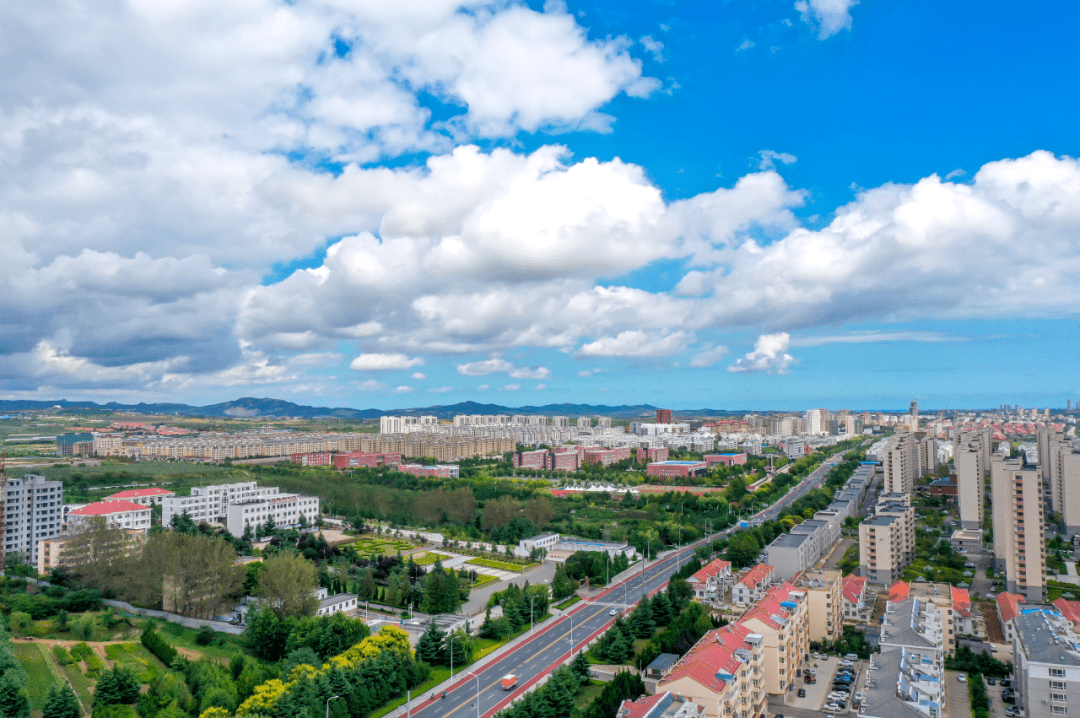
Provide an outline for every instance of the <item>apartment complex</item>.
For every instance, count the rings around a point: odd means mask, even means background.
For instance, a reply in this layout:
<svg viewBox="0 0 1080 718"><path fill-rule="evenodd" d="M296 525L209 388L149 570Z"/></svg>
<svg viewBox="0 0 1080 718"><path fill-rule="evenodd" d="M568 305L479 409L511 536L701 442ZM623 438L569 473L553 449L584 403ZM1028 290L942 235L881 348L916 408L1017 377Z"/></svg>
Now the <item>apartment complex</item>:
<svg viewBox="0 0 1080 718"><path fill-rule="evenodd" d="M265 524L271 517L277 526L295 526L302 515L308 524L313 524L319 518L319 498L279 492L278 487L260 487L254 482L240 482L236 483L192 488L190 496L177 496L165 498L162 503L162 521L164 526L170 526L173 517L186 513L196 523L205 522L223 526L236 537L242 535L246 528Z"/></svg>
<svg viewBox="0 0 1080 718"><path fill-rule="evenodd" d="M82 555L80 550L74 547L71 542L78 534L68 530L54 537L40 541L36 569L38 573L43 575L55 567L80 561ZM142 529L126 529L117 534L118 539L122 541L124 545L119 549L126 553L140 546L147 536L147 532Z"/></svg>
<svg viewBox="0 0 1080 718"><path fill-rule="evenodd" d="M812 570L803 575L798 587L806 592L808 607L808 637L811 642L835 641L842 635L844 618L844 581L840 571L832 570Z"/></svg>
<svg viewBox="0 0 1080 718"><path fill-rule="evenodd" d="M720 559L715 559L700 569L688 579L688 583L694 590L694 599L699 602L713 602L721 599L726 592L732 581L731 562Z"/></svg>
<svg viewBox="0 0 1080 718"><path fill-rule="evenodd" d="M758 602L763 598L767 589L778 580L773 566L761 562L750 568L733 583L731 600L734 604L748 606Z"/></svg>
<svg viewBox="0 0 1080 718"><path fill-rule="evenodd" d="M1038 450L1040 471L1046 490L1045 500L1047 509L1059 518L1064 532L1070 537L1080 533L1080 442L1048 429L1043 429L1038 432Z"/></svg>
<svg viewBox="0 0 1080 718"><path fill-rule="evenodd" d="M688 651L658 684L658 691L668 691L684 697L703 707L706 718L754 718L765 713L767 697L764 687L764 638L741 624L733 624L708 632Z"/></svg>
<svg viewBox="0 0 1080 718"><path fill-rule="evenodd" d="M984 480L990 470L991 441L989 431L984 430L973 432L960 432L955 439L953 459L956 469L959 518L962 529L973 530L982 530L984 516Z"/></svg>
<svg viewBox="0 0 1080 718"><path fill-rule="evenodd" d="M1040 469L1033 467L1025 467L1021 461L994 454L991 464L994 557L997 568L1005 572L1005 590L1011 593L1023 593L1029 601L1041 602L1044 597L1045 578L1044 574L1045 552L1043 537L1043 485Z"/></svg>
<svg viewBox="0 0 1080 718"><path fill-rule="evenodd" d="M911 431L900 431L886 442L881 458L884 479L883 490L888 493L909 494L913 491L916 480L936 470L938 465L937 458L937 440L925 432Z"/></svg>
<svg viewBox="0 0 1080 718"><path fill-rule="evenodd" d="M761 636L764 657L762 686L767 694L778 695L785 694L796 675L797 666L801 664L809 649L809 637L808 602L805 591L799 590L786 581L769 589L763 597L740 617L738 624Z"/></svg>
<svg viewBox="0 0 1080 718"><path fill-rule="evenodd" d="M889 584L900 577L904 568L915 559L915 515L909 495L891 494L887 493L879 496L873 515L859 525L860 573L874 584Z"/></svg>
<svg viewBox="0 0 1080 718"><path fill-rule="evenodd" d="M1012 620L1014 641L1013 679L1018 693L1018 703L1023 704L1026 718L1059 718L1063 716L1080 714L1080 638L1074 625L1063 615L1049 606L1023 607Z"/></svg>
<svg viewBox="0 0 1080 718"><path fill-rule="evenodd" d="M27 474L20 478L10 478L0 484L4 489L3 522L2 526L4 531L0 562L11 552L20 552L30 565L37 565L39 554L39 542L57 535L61 532L63 516L63 486L61 481L50 481L39 475Z"/></svg>

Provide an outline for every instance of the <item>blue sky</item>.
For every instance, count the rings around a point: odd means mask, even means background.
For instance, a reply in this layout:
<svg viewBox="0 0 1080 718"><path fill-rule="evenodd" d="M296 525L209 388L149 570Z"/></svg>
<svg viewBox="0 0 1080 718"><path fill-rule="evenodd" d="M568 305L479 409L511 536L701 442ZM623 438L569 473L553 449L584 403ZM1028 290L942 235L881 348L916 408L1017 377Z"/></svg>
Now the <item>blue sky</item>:
<svg viewBox="0 0 1080 718"><path fill-rule="evenodd" d="M254 1L233 5L187 0L167 5L86 6L101 19L87 30L75 4L14 6L0 10L2 86L0 216L8 307L0 347L0 395L6 397L211 402L247 395L279 397L307 404L391 408L476 400L515 405L563 402L652 403L679 408L902 408L915 396L926 406L1061 405L1080 396L1075 376L1080 298L1080 182L1076 35L1080 11L1075 5L804 0L525 3L424 0L406 4Z"/></svg>

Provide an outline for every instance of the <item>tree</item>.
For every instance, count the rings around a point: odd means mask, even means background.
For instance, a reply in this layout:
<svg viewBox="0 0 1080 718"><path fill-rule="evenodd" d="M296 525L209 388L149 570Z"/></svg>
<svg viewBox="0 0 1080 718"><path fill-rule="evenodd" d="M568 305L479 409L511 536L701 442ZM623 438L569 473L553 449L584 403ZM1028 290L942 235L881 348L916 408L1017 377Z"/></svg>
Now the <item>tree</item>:
<svg viewBox="0 0 1080 718"><path fill-rule="evenodd" d="M374 578L374 574L371 568L367 568L363 570L360 578L357 592L361 600L370 600L376 597L378 588Z"/></svg>
<svg viewBox="0 0 1080 718"><path fill-rule="evenodd" d="M748 566L754 562L761 550L761 545L750 531L739 531L732 536L728 547L727 558L734 565L740 568Z"/></svg>
<svg viewBox="0 0 1080 718"><path fill-rule="evenodd" d="M79 718L80 714L79 703L69 683L65 682L58 686L54 684L49 687L45 703L42 710L42 718Z"/></svg>
<svg viewBox="0 0 1080 718"><path fill-rule="evenodd" d="M266 600L271 609L281 618L309 616L314 614L319 604L314 594L317 587L317 570L315 565L296 553L284 552L275 555L266 560L259 577L258 595Z"/></svg>
<svg viewBox="0 0 1080 718"><path fill-rule="evenodd" d="M30 706L28 694L22 679L23 677L21 669L7 671L0 675L0 718L30 718Z"/></svg>
<svg viewBox="0 0 1080 718"><path fill-rule="evenodd" d="M577 678L579 684L584 685L590 680L590 665L585 655L585 651L579 651L572 661L569 668L571 673Z"/></svg>
<svg viewBox="0 0 1080 718"><path fill-rule="evenodd" d="M435 623L431 622L420 638L416 646L416 656L418 659L434 665L442 662L442 656L444 648L445 633L439 629Z"/></svg>
<svg viewBox="0 0 1080 718"><path fill-rule="evenodd" d="M658 626L666 626L672 620L672 607L667 595L663 592L658 592L651 602L651 608L652 616Z"/></svg>
<svg viewBox="0 0 1080 718"><path fill-rule="evenodd" d="M244 636L245 643L255 656L267 661L277 661L285 654L287 641L290 634L290 627L288 623L281 620L275 612L267 605L255 605L248 611Z"/></svg>
<svg viewBox="0 0 1080 718"><path fill-rule="evenodd" d="M517 514L520 509L519 503L511 496L505 495L495 499L488 500L485 505L482 521L484 528L489 531L499 528L509 523L512 518Z"/></svg>
<svg viewBox="0 0 1080 718"><path fill-rule="evenodd" d="M635 636L638 638L647 638L651 637L655 630L656 626L652 616L651 605L647 598L643 598L639 604L632 613L630 622Z"/></svg>
<svg viewBox="0 0 1080 718"><path fill-rule="evenodd" d="M548 525L554 516L554 510L552 507L550 499L545 496L540 496L529 499L525 504L524 509L525 518L533 524L542 529Z"/></svg>
<svg viewBox="0 0 1080 718"><path fill-rule="evenodd" d="M555 599L561 599L569 596L578 588L578 582L569 576L567 572L564 564L559 564L556 569L555 575L552 581L552 592Z"/></svg>
<svg viewBox="0 0 1080 718"><path fill-rule="evenodd" d="M97 680L94 693L94 705L132 704L138 701L140 692L139 684L133 673L124 667L116 667L102 673Z"/></svg>

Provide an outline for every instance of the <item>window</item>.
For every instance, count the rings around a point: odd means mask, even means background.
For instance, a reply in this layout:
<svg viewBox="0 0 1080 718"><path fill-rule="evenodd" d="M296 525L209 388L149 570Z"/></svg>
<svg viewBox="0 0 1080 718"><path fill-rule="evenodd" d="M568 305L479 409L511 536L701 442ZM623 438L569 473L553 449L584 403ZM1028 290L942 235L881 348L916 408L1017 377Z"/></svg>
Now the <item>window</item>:
<svg viewBox="0 0 1080 718"><path fill-rule="evenodd" d="M1050 668L1049 671L1051 677L1065 677L1065 670L1060 668Z"/></svg>
<svg viewBox="0 0 1080 718"><path fill-rule="evenodd" d="M1066 695L1062 693L1050 693L1050 700L1054 702L1066 702Z"/></svg>
<svg viewBox="0 0 1080 718"><path fill-rule="evenodd" d="M1058 690L1065 690L1065 682L1061 681L1049 681L1050 688Z"/></svg>
<svg viewBox="0 0 1080 718"><path fill-rule="evenodd" d="M1066 706L1060 705L1051 705L1051 713L1057 715L1065 715L1067 711Z"/></svg>

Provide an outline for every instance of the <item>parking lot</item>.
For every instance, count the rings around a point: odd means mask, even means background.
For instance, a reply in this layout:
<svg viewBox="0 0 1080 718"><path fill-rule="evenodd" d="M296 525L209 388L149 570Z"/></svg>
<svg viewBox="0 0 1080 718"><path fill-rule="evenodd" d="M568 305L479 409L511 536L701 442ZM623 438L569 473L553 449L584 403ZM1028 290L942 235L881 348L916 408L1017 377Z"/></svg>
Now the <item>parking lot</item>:
<svg viewBox="0 0 1080 718"><path fill-rule="evenodd" d="M804 678L797 678L792 691L787 694L786 706L790 708L838 714L846 713L851 707L851 703L847 701L842 709L830 712L823 707L828 703L827 696L832 690L832 683L838 669L840 659L834 656L824 656L816 660L809 661L808 667L816 672L817 683L806 684ZM861 685L864 672L863 661L856 660L854 667L856 671L855 678L851 684L851 696L861 689L855 687ZM800 698L798 694L799 688L806 691L805 697ZM781 708L777 707L777 712L783 712Z"/></svg>

